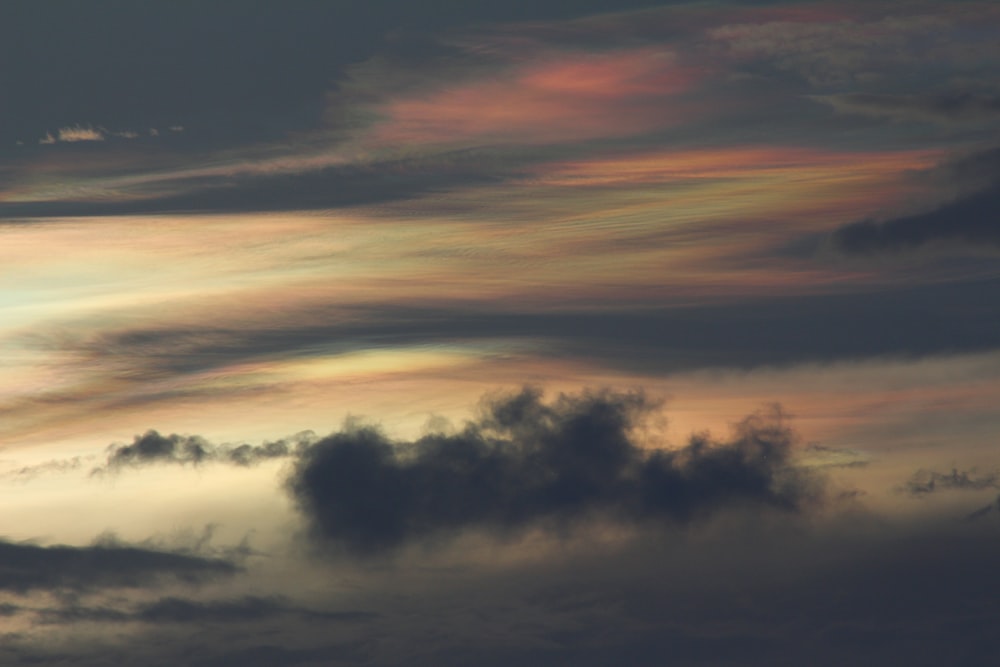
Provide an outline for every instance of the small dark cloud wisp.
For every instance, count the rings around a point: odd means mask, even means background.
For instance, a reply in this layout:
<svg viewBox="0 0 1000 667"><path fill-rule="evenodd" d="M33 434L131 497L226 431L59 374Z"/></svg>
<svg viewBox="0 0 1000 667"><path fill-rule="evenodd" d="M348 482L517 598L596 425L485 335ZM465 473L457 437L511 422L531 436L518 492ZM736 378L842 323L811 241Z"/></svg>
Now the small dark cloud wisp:
<svg viewBox="0 0 1000 667"><path fill-rule="evenodd" d="M238 566L225 560L137 547L106 539L93 545L84 547L62 546L48 546L0 541L0 591L23 593L33 590L79 590L91 588L132 588L152 585L165 577L192 583L237 573Z"/></svg>
<svg viewBox="0 0 1000 667"><path fill-rule="evenodd" d="M546 403L539 390L525 389L516 395L485 401L482 415L455 435L432 434L413 442L392 442L375 427L349 426L302 451L286 486L309 522L311 534L321 542L357 554L386 553L406 544L481 528L504 536L535 525L562 527L593 516L609 516L623 522L662 521L686 523L721 509L750 506L796 511L820 500L822 491L818 478L791 462L794 435L776 407L770 414L754 414L735 426L731 439L716 442L706 434L695 435L680 449L645 449L636 438L646 419L657 407L641 394L604 391L565 395Z"/></svg>
<svg viewBox="0 0 1000 667"><path fill-rule="evenodd" d="M159 625L168 624L235 624L261 621L278 617L289 616L330 622L357 623L373 620L379 616L375 613L355 610L329 612L303 608L291 604L283 597L246 595L238 598L205 601L169 596L138 605L130 609L121 609L110 607L86 607L74 603L61 607L36 610L38 621L45 625L105 622L139 622ZM15 606L11 614L18 613L25 610Z"/></svg>
<svg viewBox="0 0 1000 667"><path fill-rule="evenodd" d="M951 490L965 490L978 491L993 488L1000 488L1000 475L994 472L977 475L975 471L962 471L955 469L948 473L944 473L923 469L914 473L912 477L900 487L901 491L913 496L925 496L937 492Z"/></svg>
<svg viewBox="0 0 1000 667"><path fill-rule="evenodd" d="M265 460L287 457L309 445L316 438L312 432L302 432L288 439L266 442L260 445L241 444L237 445L214 445L197 436L184 436L176 434L165 436L151 429L140 436L136 436L130 445L110 445L106 465L94 469L91 474L102 474L108 472L117 472L130 467L138 467L150 464L187 464L196 465L209 462L218 462L247 467Z"/></svg>
<svg viewBox="0 0 1000 667"><path fill-rule="evenodd" d="M896 121L929 121L941 123L972 123L989 121L1000 117L1000 97L976 94L962 91L943 94L902 95L867 93L853 93L825 96L817 99L833 106L838 111L890 119Z"/></svg>

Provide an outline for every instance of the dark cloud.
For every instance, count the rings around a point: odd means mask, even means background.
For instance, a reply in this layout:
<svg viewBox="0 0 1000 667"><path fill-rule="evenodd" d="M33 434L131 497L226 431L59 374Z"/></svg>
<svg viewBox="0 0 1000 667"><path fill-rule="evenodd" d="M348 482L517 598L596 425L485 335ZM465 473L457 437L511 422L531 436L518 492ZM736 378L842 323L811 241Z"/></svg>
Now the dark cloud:
<svg viewBox="0 0 1000 667"><path fill-rule="evenodd" d="M1000 510L1000 496L998 496L996 500L970 513L966 517L967 520L972 521L977 520L991 513L995 506L999 512Z"/></svg>
<svg viewBox="0 0 1000 667"><path fill-rule="evenodd" d="M209 623L236 624L268 620L283 616L295 616L300 618L331 622L357 623L376 619L378 615L370 612L358 611L341 611L333 612L308 609L290 604L285 598L273 596L267 597L249 595L233 599L204 601L175 597L166 597L128 609L105 607L87 607L72 603L62 607L38 610L37 614L39 622L46 624L70 624L84 622L139 622L158 625L167 624L205 624ZM14 614L24 609L14 608Z"/></svg>
<svg viewBox="0 0 1000 667"><path fill-rule="evenodd" d="M19 481L26 481L45 474L62 473L78 470L84 465L84 458L77 456L67 459L56 459L41 463L28 466L23 466L7 472L2 476L12 478Z"/></svg>
<svg viewBox="0 0 1000 667"><path fill-rule="evenodd" d="M530 341L545 355L596 361L634 372L653 373L724 367L742 368L875 357L909 357L990 350L1000 347L1000 310L991 306L1000 296L1000 280L982 280L845 293L729 300L695 306L599 307L551 312L486 309L471 306L466 302L413 307L379 303L345 310L312 308L279 325L128 330L110 332L90 340L68 341L63 337L44 343L88 355L97 363L112 349L117 363L125 357L135 369L167 376L195 373L255 359L303 358L398 346L507 340Z"/></svg>
<svg viewBox="0 0 1000 667"><path fill-rule="evenodd" d="M896 253L926 248L954 246L979 249L994 249L1000 246L1000 148L992 147L958 156L934 167L911 175L915 184L929 192L951 192L951 199L924 212L883 220L864 220L839 227L828 237L833 247L841 252L858 256ZM822 247L822 242L816 242L814 251ZM812 242L804 238L801 243L808 245Z"/></svg>
<svg viewBox="0 0 1000 667"><path fill-rule="evenodd" d="M508 157L469 150L438 155L434 158L389 160L360 165L319 168L304 168L300 171L276 169L271 173L240 173L240 164L234 164L230 175L175 178L138 189L129 197L114 199L98 196L87 199L64 199L18 202L0 202L0 221L7 219L19 223L32 218L70 216L97 216L176 212L250 212L280 210L318 210L403 200L434 192L443 192L463 186L500 182L516 173L517 169L533 161L532 156L521 155L522 164L517 165ZM259 156L249 155L247 159L251 164Z"/></svg>
<svg viewBox="0 0 1000 667"><path fill-rule="evenodd" d="M75 604L71 604L63 607L50 609L43 609L36 611L37 622L43 625L48 625L105 622L119 623L131 620L130 614L117 609L106 607L88 607Z"/></svg>
<svg viewBox="0 0 1000 667"><path fill-rule="evenodd" d="M986 121L1000 118L1000 97L976 94L967 92L952 92L935 94L901 95L874 93L852 93L824 96L816 98L831 105L839 111L893 119L901 121L931 121L949 123Z"/></svg>
<svg viewBox="0 0 1000 667"><path fill-rule="evenodd" d="M979 248L984 247L1000 248L1000 183L985 190L964 196L928 212L879 222L868 220L854 223L838 228L832 236L833 244L845 253L864 254L905 251L934 244L965 244Z"/></svg>
<svg viewBox="0 0 1000 667"><path fill-rule="evenodd" d="M172 597L164 598L138 609L135 614L136 619L151 623L218 623L254 621L282 615L292 615L320 620L348 622L361 622L376 618L377 614L361 611L346 611L332 612L307 609L290 605L285 599L278 597L245 596L237 599L205 602Z"/></svg>
<svg viewBox="0 0 1000 667"><path fill-rule="evenodd" d="M80 589L118 587L138 587L152 585L166 577L187 582L198 582L221 576L234 574L239 568L229 561L131 546L106 539L91 546L83 547L61 546L45 546L0 541L0 591L23 593L37 589Z"/></svg>
<svg viewBox="0 0 1000 667"><path fill-rule="evenodd" d="M150 430L140 436L135 436L132 445L110 445L106 465L93 469L92 474L120 471L125 468L164 463L186 465L196 465L209 462L225 463L246 467L254 465L264 460L287 457L307 446L315 440L315 434L306 430L288 439L266 442L260 445L241 444L216 446L197 436L184 436L176 434L165 436L154 430Z"/></svg>
<svg viewBox="0 0 1000 667"><path fill-rule="evenodd" d="M899 488L904 492L914 496L921 496L941 491L954 490L970 490L975 491L1000 487L1000 474L993 472L977 475L975 471L961 471L953 468L948 474L929 470L919 470L904 484Z"/></svg>
<svg viewBox="0 0 1000 667"><path fill-rule="evenodd" d="M508 534L536 524L565 527L578 520L603 514L625 522L654 521L687 522L733 506L765 506L793 512L819 500L818 482L791 462L792 434L779 411L751 416L736 426L730 441L713 441L707 434L695 435L682 449L644 449L636 439L637 430L655 407L642 394L621 394L604 391L562 396L546 404L539 390L526 389L513 396L485 401L483 415L455 435L430 434L414 442L392 443L374 427L351 427L325 438L302 452L286 487L308 519L313 537L357 553L386 552L407 543L478 528Z"/></svg>
<svg viewBox="0 0 1000 667"><path fill-rule="evenodd" d="M216 146L285 138L293 132L316 127L321 121L327 92L342 78L344 67L376 54L388 41L415 31L432 32L479 21L556 18L656 4L649 0L583 0L543 3L515 0L503 3L467 3L439 0L418 5L402 0L349 0L331 3L294 0L278 4L220 0L207 4L190 0L163 3L104 0L42 4L28 0L10 0L0 5L0 61L15 64L0 69L0 116L6 120L0 128L0 144L7 148L17 141L34 142L60 128L87 125L144 133L150 128L185 127L185 142Z"/></svg>
<svg viewBox="0 0 1000 667"><path fill-rule="evenodd" d="M212 647L207 651L199 651L197 655L190 656L190 664L196 667L229 667L233 665L248 667L276 667L298 665L344 663L352 665L368 663L367 657L368 651L365 644L356 641L310 648L291 648L273 644L259 644L236 650L228 650ZM214 653L209 657L203 657L206 652Z"/></svg>

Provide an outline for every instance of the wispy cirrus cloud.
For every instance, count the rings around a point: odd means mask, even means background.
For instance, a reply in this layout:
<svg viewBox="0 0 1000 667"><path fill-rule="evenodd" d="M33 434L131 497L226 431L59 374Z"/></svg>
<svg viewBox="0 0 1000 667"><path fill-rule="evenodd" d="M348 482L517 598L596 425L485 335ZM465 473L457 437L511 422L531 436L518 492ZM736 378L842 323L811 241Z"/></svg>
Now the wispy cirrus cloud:
<svg viewBox="0 0 1000 667"><path fill-rule="evenodd" d="M644 48L596 53L557 52L537 55L529 61L522 58L483 81L444 85L435 90L390 98L376 109L386 119L376 124L370 137L376 145L478 143L545 144L639 134L678 123L684 115L678 103L668 107L668 102L691 88L697 78L694 71L678 63L676 57L667 49Z"/></svg>

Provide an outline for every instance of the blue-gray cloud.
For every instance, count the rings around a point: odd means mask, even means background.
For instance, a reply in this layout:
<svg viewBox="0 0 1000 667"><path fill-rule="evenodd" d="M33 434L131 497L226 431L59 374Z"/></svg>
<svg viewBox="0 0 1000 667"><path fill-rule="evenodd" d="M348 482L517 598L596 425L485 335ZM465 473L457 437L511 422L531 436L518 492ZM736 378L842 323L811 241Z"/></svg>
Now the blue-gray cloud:
<svg viewBox="0 0 1000 667"><path fill-rule="evenodd" d="M688 522L727 508L750 506L797 511L821 500L820 482L790 460L794 435L778 413L748 417L725 442L697 434L680 450L645 449L635 439L635 431L654 407L642 394L621 394L605 391L563 396L546 403L538 390L525 389L517 395L485 402L484 415L454 435L428 435L414 442L391 442L374 427L352 427L327 437L303 451L286 486L310 524L311 535L320 541L359 554L387 552L408 543L478 529L506 534L536 525L565 525L602 514L624 522Z"/></svg>
<svg viewBox="0 0 1000 667"><path fill-rule="evenodd" d="M266 442L259 445L242 444L236 445L215 445L197 436L185 436L174 434L164 436L153 429L143 434L135 436L132 443L127 445L110 445L106 464L93 469L92 474L100 474L153 464L164 464L195 465L211 462L218 462L247 467L265 460L287 457L309 445L316 438L312 432L305 431L286 439Z"/></svg>
<svg viewBox="0 0 1000 667"><path fill-rule="evenodd" d="M84 547L62 546L48 546L0 541L0 591L23 593L37 589L50 590L70 589L75 590L150 586L167 579L172 579L195 583L236 573L239 569L234 563L225 560L151 549L105 540L94 545Z"/></svg>

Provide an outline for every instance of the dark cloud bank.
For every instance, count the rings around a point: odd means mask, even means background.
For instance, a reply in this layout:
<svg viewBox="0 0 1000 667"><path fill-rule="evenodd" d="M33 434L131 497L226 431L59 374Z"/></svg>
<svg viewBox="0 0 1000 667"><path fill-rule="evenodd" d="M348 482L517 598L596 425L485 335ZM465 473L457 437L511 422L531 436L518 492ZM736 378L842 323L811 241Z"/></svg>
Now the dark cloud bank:
<svg viewBox="0 0 1000 667"><path fill-rule="evenodd" d="M454 435L432 434L413 442L391 442L375 427L352 427L329 436L303 451L286 485L307 518L314 538L360 554L386 552L406 544L477 528L505 536L539 524L564 528L583 519L605 516L619 522L688 522L726 508L753 506L795 512L821 499L820 481L791 462L793 435L777 408L770 414L756 414L737 424L729 441L715 442L707 434L695 435L680 449L644 449L636 438L644 420L655 407L642 395L604 391L562 396L546 404L538 390L526 389L516 395L485 402L483 414Z"/></svg>
<svg viewBox="0 0 1000 667"><path fill-rule="evenodd" d="M351 664L390 665L459 664L496 665L684 665L742 667L809 665L986 665L999 651L996 565L1000 536L992 509L916 526L891 525L856 506L828 515L837 494L824 492L825 481L795 464L796 438L778 408L745 418L725 440L697 434L680 448L652 448L659 406L639 393L592 391L546 399L535 389L485 399L479 416L455 432L430 434L412 442L391 441L376 428L354 424L287 453L294 463L286 484L321 548L303 572L316 587L309 603L253 592L199 601L171 593L142 602L69 603L53 608L0 605L0 615L34 614L38 625L64 631L125 623L137 634L113 647L81 641L73 657L15 641L0 651L13 664L276 665ZM485 566L462 549L400 550L411 544L439 544L463 533L474 545L482 536L499 549L532 551L530 529L537 529L555 546L543 557ZM130 449L169 453L145 458L151 464L195 462L191 451L217 451L196 438L155 436L161 447ZM928 472L934 490L992 488L996 477L955 470L950 474ZM642 529L625 541L601 542L582 525L593 518ZM337 550L370 558L331 559ZM523 534L528 541L494 541Z"/></svg>
<svg viewBox="0 0 1000 667"><path fill-rule="evenodd" d="M957 243L1000 248L1000 184L986 190L958 199L925 213L897 218L882 222L868 221L857 222L840 228L834 233L833 240L838 247L848 253L896 252L920 247L935 243Z"/></svg>
<svg viewBox="0 0 1000 667"><path fill-rule="evenodd" d="M549 357L573 358L647 375L711 368L750 368L878 357L903 358L993 350L1000 347L1000 310L991 305L1000 297L1000 279L905 286L879 290L728 300L702 305L586 308L551 311L523 310L496 311L462 302L420 305L368 304L344 312L300 311L291 324L280 326L204 327L114 331L90 340L52 342L56 350L87 354L98 362L108 351L151 373L181 376L255 359L304 358L388 347L487 341L530 341Z"/></svg>
<svg viewBox="0 0 1000 667"><path fill-rule="evenodd" d="M186 554L155 550L124 544L105 538L94 545L85 547L63 546L40 546L35 544L0 541L0 590L23 594L33 590L80 590L93 588L138 587L153 585L165 578L195 583L220 576L233 575L239 568L229 561Z"/></svg>
<svg viewBox="0 0 1000 667"><path fill-rule="evenodd" d="M943 165L936 170L951 186L974 190L928 211L881 221L865 220L840 227L831 235L834 246L848 254L894 253L934 245L949 244L1000 249L1000 148L990 148Z"/></svg>

